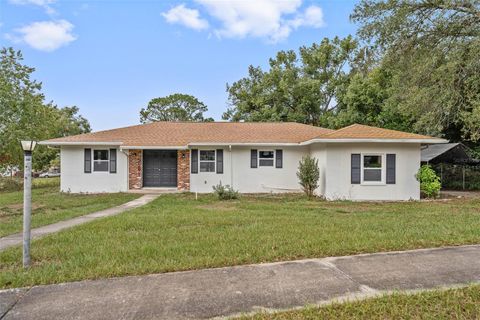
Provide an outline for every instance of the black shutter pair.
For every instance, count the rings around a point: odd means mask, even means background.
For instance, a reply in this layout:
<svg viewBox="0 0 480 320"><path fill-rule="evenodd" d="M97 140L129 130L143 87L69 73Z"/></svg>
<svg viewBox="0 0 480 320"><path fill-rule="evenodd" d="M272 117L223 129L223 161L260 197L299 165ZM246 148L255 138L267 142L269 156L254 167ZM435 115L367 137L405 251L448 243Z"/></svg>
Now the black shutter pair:
<svg viewBox="0 0 480 320"><path fill-rule="evenodd" d="M276 150L275 151L275 167L278 168L283 168L283 150L279 149L278 149ZM257 168L258 166L258 150L256 149L251 149L251 168Z"/></svg>
<svg viewBox="0 0 480 320"><path fill-rule="evenodd" d="M85 148L84 151L84 173L91 173L92 171L92 153L90 148ZM109 172L112 173L116 173L117 171L117 154L116 149L110 149L110 154L109 158L110 164L110 168Z"/></svg>
<svg viewBox="0 0 480 320"><path fill-rule="evenodd" d="M196 174L198 173L199 161L199 150L197 149L192 149L191 152L191 172L192 174ZM223 174L223 149L217 149L216 152L216 173L219 174Z"/></svg>
<svg viewBox="0 0 480 320"><path fill-rule="evenodd" d="M351 154L351 184L361 184L361 154ZM396 154L386 154L386 184L396 184Z"/></svg>

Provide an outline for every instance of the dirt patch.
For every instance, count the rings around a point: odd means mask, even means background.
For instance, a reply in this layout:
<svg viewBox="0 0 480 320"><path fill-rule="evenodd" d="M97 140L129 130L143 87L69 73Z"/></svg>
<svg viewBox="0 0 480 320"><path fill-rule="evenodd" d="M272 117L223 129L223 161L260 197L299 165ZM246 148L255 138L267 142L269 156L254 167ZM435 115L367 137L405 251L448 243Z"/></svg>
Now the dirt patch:
<svg viewBox="0 0 480 320"><path fill-rule="evenodd" d="M467 198L471 199L475 198L480 199L480 191L467 191L447 190L441 190L440 194L442 198Z"/></svg>
<svg viewBox="0 0 480 320"><path fill-rule="evenodd" d="M217 202L210 204L206 205L202 205L196 206L196 208L201 209L211 210L220 211L232 211L236 209L236 204L239 202L229 202L223 201L221 202Z"/></svg>
<svg viewBox="0 0 480 320"><path fill-rule="evenodd" d="M0 217L5 217L18 215L22 215L23 213L23 203L17 203L15 204L11 204L0 208ZM34 214L39 211L38 210L43 208L45 207L44 205L36 204L32 204L32 214Z"/></svg>

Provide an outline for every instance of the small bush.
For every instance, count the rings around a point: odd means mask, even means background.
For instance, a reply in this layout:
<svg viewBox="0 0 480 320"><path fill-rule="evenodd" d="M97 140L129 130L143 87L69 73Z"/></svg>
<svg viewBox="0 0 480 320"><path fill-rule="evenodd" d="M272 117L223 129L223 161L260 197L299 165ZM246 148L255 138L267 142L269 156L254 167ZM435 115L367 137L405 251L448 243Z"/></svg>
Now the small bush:
<svg viewBox="0 0 480 320"><path fill-rule="evenodd" d="M440 179L436 174L434 170L428 165L422 165L416 175L416 179L420 182L420 188L422 195L428 198L433 198L438 197L441 188L441 184Z"/></svg>
<svg viewBox="0 0 480 320"><path fill-rule="evenodd" d="M230 185L225 185L225 186L220 183L219 185L213 186L214 193L218 196L219 200L225 200L238 199L239 195L238 191L234 190Z"/></svg>
<svg viewBox="0 0 480 320"><path fill-rule="evenodd" d="M8 192L19 191L23 189L23 179L13 177L7 177L3 178L0 178L0 192Z"/></svg>
<svg viewBox="0 0 480 320"><path fill-rule="evenodd" d="M314 192L318 187L318 183L320 175L318 165L318 160L308 155L303 157L299 164L297 175L300 181L300 186L301 184L303 190L309 198L314 197Z"/></svg>

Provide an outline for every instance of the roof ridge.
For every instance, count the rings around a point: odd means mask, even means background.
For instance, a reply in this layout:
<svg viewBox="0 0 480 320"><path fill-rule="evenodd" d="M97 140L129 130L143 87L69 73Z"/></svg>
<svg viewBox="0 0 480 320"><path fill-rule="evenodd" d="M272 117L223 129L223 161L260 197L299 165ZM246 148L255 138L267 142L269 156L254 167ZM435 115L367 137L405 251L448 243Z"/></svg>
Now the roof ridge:
<svg viewBox="0 0 480 320"><path fill-rule="evenodd" d="M343 127L339 129L333 130L333 131L326 134L327 136L335 133L340 132L351 127L357 126L361 124L355 123L350 125L349 125L345 127Z"/></svg>

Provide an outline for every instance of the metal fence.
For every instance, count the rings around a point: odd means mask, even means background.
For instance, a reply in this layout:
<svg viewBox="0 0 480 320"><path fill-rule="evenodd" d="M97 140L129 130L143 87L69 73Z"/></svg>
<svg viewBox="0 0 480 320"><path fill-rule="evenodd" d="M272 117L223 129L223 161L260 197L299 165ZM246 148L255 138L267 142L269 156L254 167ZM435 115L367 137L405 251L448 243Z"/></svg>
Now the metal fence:
<svg viewBox="0 0 480 320"><path fill-rule="evenodd" d="M472 166L474 165L446 164L436 164L431 167L436 171L437 175L441 178L442 189L457 190L480 190L480 165Z"/></svg>

